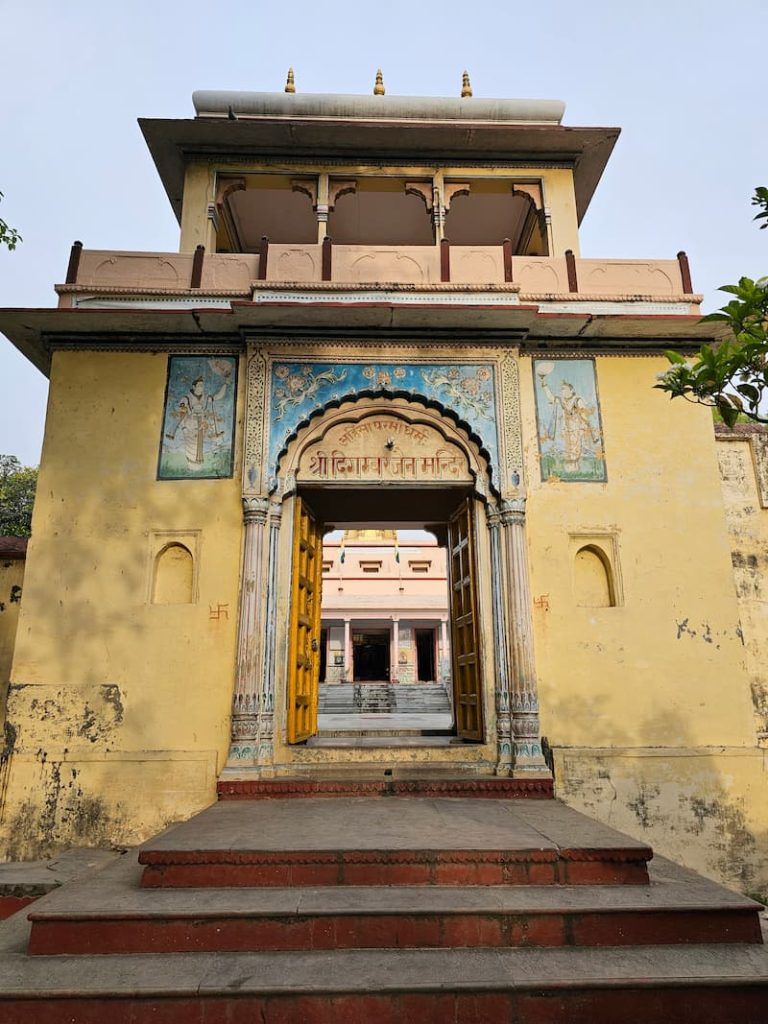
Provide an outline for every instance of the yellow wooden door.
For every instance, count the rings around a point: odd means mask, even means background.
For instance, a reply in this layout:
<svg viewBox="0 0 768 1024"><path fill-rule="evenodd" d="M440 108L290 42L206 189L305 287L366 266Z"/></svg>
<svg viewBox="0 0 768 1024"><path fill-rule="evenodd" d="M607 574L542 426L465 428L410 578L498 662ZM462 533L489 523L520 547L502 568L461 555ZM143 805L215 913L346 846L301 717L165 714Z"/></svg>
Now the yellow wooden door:
<svg viewBox="0 0 768 1024"><path fill-rule="evenodd" d="M460 737L479 741L483 739L483 728L476 587L476 564L472 498L466 497L448 522L448 542L452 640L453 684L457 733Z"/></svg>
<svg viewBox="0 0 768 1024"><path fill-rule="evenodd" d="M298 495L295 500L292 569L289 654L287 736L288 743L302 742L317 732L318 687L320 658L322 572L322 538L319 525L304 501Z"/></svg>

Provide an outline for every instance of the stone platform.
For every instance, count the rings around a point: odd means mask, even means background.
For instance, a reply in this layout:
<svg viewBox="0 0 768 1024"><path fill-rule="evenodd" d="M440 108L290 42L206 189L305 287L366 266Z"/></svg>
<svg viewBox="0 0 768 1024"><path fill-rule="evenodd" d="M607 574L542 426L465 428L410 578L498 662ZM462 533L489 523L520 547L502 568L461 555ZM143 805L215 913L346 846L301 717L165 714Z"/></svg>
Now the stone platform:
<svg viewBox="0 0 768 1024"><path fill-rule="evenodd" d="M620 1021L764 1024L768 1016L768 951L762 942L759 904L653 855L649 848L552 800L388 799L377 797L223 801L87 877L67 885L0 925L0 1020L23 1024L232 1024L446 1024L615 1024Z"/></svg>
<svg viewBox="0 0 768 1024"><path fill-rule="evenodd" d="M319 798L282 801L221 802L142 847L138 860L145 866L142 884L151 887L349 885L643 884L648 882L647 861L652 857L651 849L552 800L542 801L408 798L385 800L365 797L325 799Z"/></svg>

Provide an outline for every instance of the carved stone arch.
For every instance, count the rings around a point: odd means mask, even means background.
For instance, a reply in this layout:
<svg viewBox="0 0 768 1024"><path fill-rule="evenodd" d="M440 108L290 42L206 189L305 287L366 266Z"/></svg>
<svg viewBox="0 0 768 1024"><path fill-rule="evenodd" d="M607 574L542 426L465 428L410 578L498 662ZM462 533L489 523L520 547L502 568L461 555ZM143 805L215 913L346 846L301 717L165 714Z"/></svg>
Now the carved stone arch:
<svg viewBox="0 0 768 1024"><path fill-rule="evenodd" d="M342 196L348 194L353 194L357 192L357 180L338 180L331 179L329 186L329 192L328 205L329 211L333 211L337 200Z"/></svg>
<svg viewBox="0 0 768 1024"><path fill-rule="evenodd" d="M543 202L542 191L540 183L530 183L512 182L512 189L513 195L523 198L527 198L535 210L543 209Z"/></svg>
<svg viewBox="0 0 768 1024"><path fill-rule="evenodd" d="M216 198L214 206L218 217L218 222L222 224L229 240L230 247L235 251L243 251L243 244L238 231L237 226L230 204L231 197L237 192L247 190L246 178L240 177L233 178L221 176L217 182Z"/></svg>
<svg viewBox="0 0 768 1024"><path fill-rule="evenodd" d="M233 177L220 176L217 183L216 200L216 205L219 206L223 203L228 200L231 195L238 191L245 191L247 186L244 177Z"/></svg>
<svg viewBox="0 0 768 1024"><path fill-rule="evenodd" d="M326 407L297 429L287 445L278 466L279 489L286 498L300 482L322 482L334 478L334 483L347 482L357 484L365 480L385 479L392 484L436 483L469 486L484 501L488 496L489 462L467 432L439 411L421 402L402 398L362 397L334 407Z"/></svg>
<svg viewBox="0 0 768 1024"><path fill-rule="evenodd" d="M301 454L309 443L325 433L328 425L359 420L377 414L398 417L416 424L422 423L442 434L446 443L462 450L466 457L474 491L484 501L498 491L493 476L493 466L490 454L480 438L453 411L434 400L401 393L370 390L330 402L312 411L310 415L301 421L286 439L276 457L274 488L282 498L293 491L296 485L296 473Z"/></svg>
<svg viewBox="0 0 768 1024"><path fill-rule="evenodd" d="M434 197L434 192L432 182L406 182L404 187L406 195L413 195L423 200L427 211L432 213Z"/></svg>
<svg viewBox="0 0 768 1024"><path fill-rule="evenodd" d="M443 202L445 213L449 211L452 200L457 196L462 195L469 195L471 191L471 183L446 183L443 189Z"/></svg>

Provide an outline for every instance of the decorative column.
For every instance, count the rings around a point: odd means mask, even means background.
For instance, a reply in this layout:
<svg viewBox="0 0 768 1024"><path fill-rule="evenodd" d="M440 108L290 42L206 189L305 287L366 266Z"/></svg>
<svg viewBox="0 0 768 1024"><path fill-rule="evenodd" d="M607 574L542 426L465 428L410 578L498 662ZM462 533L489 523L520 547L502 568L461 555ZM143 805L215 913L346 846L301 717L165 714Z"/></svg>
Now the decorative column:
<svg viewBox="0 0 768 1024"><path fill-rule="evenodd" d="M265 624L266 632L264 667L261 683L260 698L258 760L258 768L272 770L274 759L274 705L276 660L275 652L277 625L277 597L278 575L279 536L282 517L282 506L278 501L270 504L268 571Z"/></svg>
<svg viewBox="0 0 768 1024"><path fill-rule="evenodd" d="M510 692L505 600L506 587L501 542L501 516L497 507L488 505L486 510L490 541L494 650L496 670L495 695L497 755L496 764L496 775L507 776L512 773L513 747L512 734L512 710Z"/></svg>
<svg viewBox="0 0 768 1024"><path fill-rule="evenodd" d="M354 674L353 655L353 650L351 632L351 623L349 618L344 618L344 671L345 681L352 683Z"/></svg>
<svg viewBox="0 0 768 1024"><path fill-rule="evenodd" d="M506 619L508 642L513 754L512 769L513 777L527 778L532 776L552 778L542 754L537 686L534 657L530 586L525 528L525 497L520 497L501 502L500 519L503 529L503 550L506 585Z"/></svg>
<svg viewBox="0 0 768 1024"><path fill-rule="evenodd" d="M269 503L265 497L243 496L243 502L245 535L241 583L236 675L232 717L230 750L224 773L253 765L258 757L259 740L263 658L264 616L264 603L262 599L262 584L264 565L265 528Z"/></svg>

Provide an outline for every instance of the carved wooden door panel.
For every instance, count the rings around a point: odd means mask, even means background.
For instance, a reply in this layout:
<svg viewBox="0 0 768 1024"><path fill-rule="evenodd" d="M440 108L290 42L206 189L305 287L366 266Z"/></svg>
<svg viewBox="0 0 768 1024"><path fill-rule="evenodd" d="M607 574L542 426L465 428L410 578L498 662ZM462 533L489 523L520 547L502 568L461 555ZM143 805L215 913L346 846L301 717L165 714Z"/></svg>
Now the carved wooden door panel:
<svg viewBox="0 0 768 1024"><path fill-rule="evenodd" d="M322 574L322 537L320 527L304 501L298 495L295 500L293 539L289 651L287 739L290 744L302 742L317 732L318 687L320 660Z"/></svg>
<svg viewBox="0 0 768 1024"><path fill-rule="evenodd" d="M452 638L453 684L457 734L463 738L481 741L483 737L483 723L476 588L476 561L472 498L466 497L448 522L448 551Z"/></svg>

